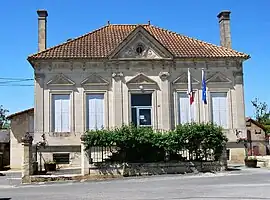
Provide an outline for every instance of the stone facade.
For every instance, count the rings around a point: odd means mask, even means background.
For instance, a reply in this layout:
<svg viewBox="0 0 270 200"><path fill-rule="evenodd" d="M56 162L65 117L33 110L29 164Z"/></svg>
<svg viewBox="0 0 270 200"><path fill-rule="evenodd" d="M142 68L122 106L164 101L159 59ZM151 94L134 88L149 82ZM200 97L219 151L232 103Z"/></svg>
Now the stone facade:
<svg viewBox="0 0 270 200"><path fill-rule="evenodd" d="M210 92L226 92L228 104L228 127L225 131L233 148L240 148L241 150L237 152L237 156L244 156L244 152L241 145L236 145L235 129L240 129L245 134L245 123L242 63L233 60L225 61L159 61L146 60L140 61L136 61L78 62L80 61L60 62L41 62L35 71L36 76L35 99L35 140L40 138L41 133L45 133L49 144L53 146L62 145L80 145L80 136L86 131L85 116L86 111L85 96L88 92L105 93L105 128L112 128L124 124L131 123L130 94L135 93L152 92L153 111L152 116L154 128L164 130L173 129L177 124L178 119L178 114L176 102L176 92L181 91L186 93L187 87L187 69L190 68L192 72L193 82L193 87L195 91L195 101L197 116L196 122L206 122L211 121L211 104L204 105L201 100L202 91L201 88L201 68L205 68L207 75L207 97L210 98ZM51 95L55 93L71 94L71 133L55 133L51 132Z"/></svg>

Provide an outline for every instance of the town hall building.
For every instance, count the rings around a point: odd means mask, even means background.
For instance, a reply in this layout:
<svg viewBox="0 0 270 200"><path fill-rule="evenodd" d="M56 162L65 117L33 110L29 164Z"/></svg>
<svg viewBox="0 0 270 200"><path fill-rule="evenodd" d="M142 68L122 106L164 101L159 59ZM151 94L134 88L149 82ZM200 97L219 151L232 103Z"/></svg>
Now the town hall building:
<svg viewBox="0 0 270 200"><path fill-rule="evenodd" d="M80 137L86 130L118 127L131 122L138 126L149 126L159 130L166 130L173 129L179 124L187 123L191 119L196 122L213 122L223 127L224 131L229 139L228 146L230 153L229 159L242 162L244 158L244 150L242 144L236 144L235 130L241 130L244 135L246 130L243 82L243 62L248 59L249 55L231 49L230 16L230 11L223 11L217 16L220 29L220 46L212 44L179 34L151 24L108 24L86 34L53 47L47 48L47 18L48 14L46 10L38 10L38 53L29 56L28 60L34 69L35 79L34 134L34 139L36 143L44 132L52 151L66 148L66 152L71 152L70 147L75 149L80 147ZM194 101L189 112L188 81L188 69L190 70L192 86L194 94ZM202 69L204 69L206 78L206 105L202 100Z"/></svg>

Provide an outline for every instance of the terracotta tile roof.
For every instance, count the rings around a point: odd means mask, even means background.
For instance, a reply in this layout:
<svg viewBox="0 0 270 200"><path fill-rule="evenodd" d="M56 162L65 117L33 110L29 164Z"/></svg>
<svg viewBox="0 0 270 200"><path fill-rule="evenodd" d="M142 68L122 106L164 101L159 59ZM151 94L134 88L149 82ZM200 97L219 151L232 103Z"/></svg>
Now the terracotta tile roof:
<svg viewBox="0 0 270 200"><path fill-rule="evenodd" d="M29 108L29 109L17 112L8 116L7 115L7 119L11 119L16 116L26 113L33 113L34 112L34 108Z"/></svg>
<svg viewBox="0 0 270 200"><path fill-rule="evenodd" d="M50 59L85 58L106 58L138 25L107 25L82 36L53 47L47 49L41 52L29 56L27 60L42 59ZM143 27L157 40L176 57L183 58L214 58L237 57L247 59L248 55L231 49L211 44L195 39L172 32L152 25L139 25Z"/></svg>

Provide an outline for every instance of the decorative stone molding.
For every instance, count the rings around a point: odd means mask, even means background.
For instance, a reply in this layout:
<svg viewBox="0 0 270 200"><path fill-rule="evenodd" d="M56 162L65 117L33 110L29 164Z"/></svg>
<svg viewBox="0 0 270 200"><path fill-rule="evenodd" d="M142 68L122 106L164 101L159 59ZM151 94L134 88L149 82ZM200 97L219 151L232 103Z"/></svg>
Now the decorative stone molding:
<svg viewBox="0 0 270 200"><path fill-rule="evenodd" d="M141 73L137 75L133 78L126 82L127 85L139 85L137 84L142 85L156 85L157 83L153 80L145 75L146 74Z"/></svg>
<svg viewBox="0 0 270 200"><path fill-rule="evenodd" d="M47 85L56 86L70 86L75 85L75 82L70 79L69 78L65 76L61 73L62 74L55 75L52 79L47 82Z"/></svg>
<svg viewBox="0 0 270 200"><path fill-rule="evenodd" d="M42 73L35 73L34 76L35 80L41 80L45 78L45 75Z"/></svg>
<svg viewBox="0 0 270 200"><path fill-rule="evenodd" d="M230 83L232 82L228 77L223 74L219 72L216 73L209 78L205 81L208 83Z"/></svg>
<svg viewBox="0 0 270 200"><path fill-rule="evenodd" d="M85 71L86 69L86 63L84 61L81 66L82 70Z"/></svg>
<svg viewBox="0 0 270 200"><path fill-rule="evenodd" d="M243 72L241 71L235 71L234 70L233 75L235 79L235 83L238 84L243 84Z"/></svg>
<svg viewBox="0 0 270 200"><path fill-rule="evenodd" d="M112 74L112 78L113 78L117 81L121 80L123 78L124 74L121 72L115 72L113 73Z"/></svg>
<svg viewBox="0 0 270 200"><path fill-rule="evenodd" d="M189 73L185 72L183 73L179 76L173 81L173 84L187 84L188 82L188 74ZM196 79L192 77L191 76L192 84L199 84L199 81Z"/></svg>
<svg viewBox="0 0 270 200"><path fill-rule="evenodd" d="M91 74L90 76L85 79L81 82L81 85L86 86L104 85L109 85L109 82L100 76L96 74Z"/></svg>
<svg viewBox="0 0 270 200"><path fill-rule="evenodd" d="M72 72L74 68L73 62L69 62L69 67Z"/></svg>
<svg viewBox="0 0 270 200"><path fill-rule="evenodd" d="M52 69L52 63L48 63L48 70L51 71Z"/></svg>
<svg viewBox="0 0 270 200"><path fill-rule="evenodd" d="M160 72L159 75L160 79L163 81L167 80L170 76L170 73L168 72Z"/></svg>

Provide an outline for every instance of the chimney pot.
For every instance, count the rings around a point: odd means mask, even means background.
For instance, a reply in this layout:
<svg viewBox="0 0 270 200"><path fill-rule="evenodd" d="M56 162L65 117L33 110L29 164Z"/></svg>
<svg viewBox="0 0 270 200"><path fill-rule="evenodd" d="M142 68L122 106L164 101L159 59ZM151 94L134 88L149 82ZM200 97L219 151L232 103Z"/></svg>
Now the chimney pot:
<svg viewBox="0 0 270 200"><path fill-rule="evenodd" d="M45 10L37 10L38 18L38 52L43 51L47 48L47 20L48 12Z"/></svg>
<svg viewBox="0 0 270 200"><path fill-rule="evenodd" d="M221 46L223 46L227 48L231 48L231 40L230 23L230 11L224 10L226 11L221 11L217 16L219 20L220 34L220 42Z"/></svg>
<svg viewBox="0 0 270 200"><path fill-rule="evenodd" d="M45 17L45 19L48 15L48 14L47 10L41 9L36 11L38 12L37 13L39 17Z"/></svg>
<svg viewBox="0 0 270 200"><path fill-rule="evenodd" d="M222 11L216 16L219 18L219 22L222 20L230 20L230 15L231 11Z"/></svg>

